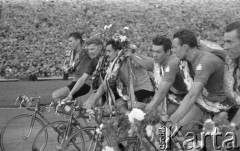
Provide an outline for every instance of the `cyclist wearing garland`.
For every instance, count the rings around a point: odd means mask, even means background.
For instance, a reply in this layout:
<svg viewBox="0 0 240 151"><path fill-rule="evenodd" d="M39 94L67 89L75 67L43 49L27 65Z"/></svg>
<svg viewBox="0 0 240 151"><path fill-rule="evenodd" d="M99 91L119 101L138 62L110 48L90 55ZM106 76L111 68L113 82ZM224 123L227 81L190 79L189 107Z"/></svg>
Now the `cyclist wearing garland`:
<svg viewBox="0 0 240 151"><path fill-rule="evenodd" d="M204 51L199 51L197 41L195 34L191 31L186 29L182 29L174 34L173 39L173 49L177 56L181 59L185 59L189 62L189 66L190 74L193 78L193 83L191 83L190 77L185 77L184 81L188 88L189 92L184 98L178 109L174 112L170 119L173 123L178 123L183 124L189 121L194 120L201 120L203 117L203 115L210 115L207 113L212 113L215 115L220 112L224 110L228 110L232 106L231 101L226 98L223 87L224 63L224 61L215 55L211 53ZM196 104L201 107L202 111L194 104ZM219 106L220 103L223 106ZM183 70L182 72L187 72Z"/></svg>
<svg viewBox="0 0 240 151"><path fill-rule="evenodd" d="M240 22L236 21L229 24L226 27L223 39L224 39L224 49L228 52L227 56L225 60L227 66L225 67L224 80L225 84L224 86L227 97L233 100L235 100L238 105L240 104L240 95L239 91L240 89L239 84L238 80L239 82L240 70ZM239 117L240 113L238 109L239 107L237 106L229 110L229 120L233 119L233 122L239 123ZM234 119L233 117L234 115L235 117Z"/></svg>
<svg viewBox="0 0 240 151"><path fill-rule="evenodd" d="M87 66L90 62L91 61L91 57L83 48L82 50L83 40L81 34L77 32L73 33L70 33L68 41L68 44L71 49L71 56L70 61L72 64L72 68L66 68L68 67L64 65L63 70L64 68L64 72L70 72L69 69L73 70L74 72L74 76L73 80L68 86L61 88L57 90L52 93L52 97L54 101L54 103L56 103L60 100L66 97L73 88L77 81L83 74L85 71ZM80 89L74 94L74 98L84 95L88 93L90 89L90 87L88 84L84 83L81 89Z"/></svg>
<svg viewBox="0 0 240 151"><path fill-rule="evenodd" d="M120 85L120 81L122 82L124 87L126 87L128 91L132 91L130 89L131 86L130 83L129 70L129 65L127 61L127 57L122 54L123 50L119 42L114 40L109 40L106 44L106 55L107 55L110 62L110 66L112 65L115 60L117 63L115 67L114 65L114 70L110 71L108 67L107 74L109 74L108 70L113 73L109 73L114 76L109 78L105 78L104 82L101 85L94 96L93 99L89 99L83 104L87 108L91 108L96 102L105 92L109 91L108 87L109 84L110 88L114 95L116 100L116 104L119 108L120 112L124 112L124 113L128 111L127 107L127 103L120 97L125 95L123 94L125 93L119 93L119 90L117 93L117 87L118 89ZM134 93L138 102L137 103L135 107L139 107L144 108L145 104L143 103L148 103L150 96L151 98L154 94L154 89L151 83L150 78L147 71L144 69L140 67L135 65L131 62L130 64L132 69L133 77L133 85Z"/></svg>
<svg viewBox="0 0 240 151"><path fill-rule="evenodd" d="M177 108L179 104L179 102L184 96L187 92L187 90L179 71L179 64L180 60L179 59L176 55L171 52L172 44L171 40L170 39L165 37L166 36L156 36L152 41L152 53L154 58L139 55L139 54L134 53L134 54L129 51L129 54L130 58L141 66L149 71L153 71L154 73L154 81L157 88L155 95L152 101L147 105L145 109L147 113L152 112L150 111L155 111L164 100L167 96L167 104L163 104L167 106L167 115L171 115Z"/></svg>
<svg viewBox="0 0 240 151"><path fill-rule="evenodd" d="M96 37L92 37L86 41L86 44L89 55L91 59L90 63L88 64L82 64L82 68L84 68L85 69L83 74L82 75L77 81L73 88L71 90L68 95L63 101L71 100L75 98L75 94L79 91L84 88L84 84L87 79L88 79L90 75L92 75L96 68L98 61L100 57L103 52L103 43L101 39Z"/></svg>

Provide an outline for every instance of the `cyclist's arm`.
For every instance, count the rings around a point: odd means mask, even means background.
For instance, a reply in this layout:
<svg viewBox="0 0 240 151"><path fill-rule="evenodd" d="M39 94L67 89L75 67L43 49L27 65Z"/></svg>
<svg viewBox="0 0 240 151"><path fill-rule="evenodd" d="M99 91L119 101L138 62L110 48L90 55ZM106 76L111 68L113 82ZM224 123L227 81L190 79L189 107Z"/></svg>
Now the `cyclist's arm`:
<svg viewBox="0 0 240 151"><path fill-rule="evenodd" d="M106 88L106 79L100 86L97 91L95 95L94 96L93 100L91 101L94 103L98 101L96 100L99 100L101 96L105 93L107 89Z"/></svg>
<svg viewBox="0 0 240 151"><path fill-rule="evenodd" d="M70 92L68 96L68 97L72 99L72 96L82 87L89 76L87 73L84 73L78 80L71 91Z"/></svg>
<svg viewBox="0 0 240 151"><path fill-rule="evenodd" d="M156 91L153 99L149 104L148 104L146 108L145 108L147 112L149 112L153 110L160 105L160 104L164 99L167 95L168 92L170 88L173 84L173 82L163 81L162 80L158 86L158 88L157 93Z"/></svg>
<svg viewBox="0 0 240 151"><path fill-rule="evenodd" d="M80 77L75 85L71 91L68 96L71 100L72 98L72 96L83 86L85 82L88 78L89 76L93 74L93 73L96 68L98 59L93 59L88 65L87 63L88 68L87 66L85 73Z"/></svg>
<svg viewBox="0 0 240 151"><path fill-rule="evenodd" d="M204 86L204 83L200 82L194 82L191 88L191 89L187 95L186 95L178 108L170 118L170 122L171 121L174 123L178 123L191 109L199 97L201 93Z"/></svg>
<svg viewBox="0 0 240 151"><path fill-rule="evenodd" d="M167 66L169 70L165 72L165 74L162 80L158 86L158 89L153 99L146 108L147 113L155 108L163 101L176 79L176 75L177 75L179 71L178 64L179 63L176 59L176 61L172 60L174 61L168 62L166 66Z"/></svg>
<svg viewBox="0 0 240 151"><path fill-rule="evenodd" d="M144 56L135 53L131 55L132 60L139 64L141 67L149 71L153 71L154 63L154 59L150 57Z"/></svg>

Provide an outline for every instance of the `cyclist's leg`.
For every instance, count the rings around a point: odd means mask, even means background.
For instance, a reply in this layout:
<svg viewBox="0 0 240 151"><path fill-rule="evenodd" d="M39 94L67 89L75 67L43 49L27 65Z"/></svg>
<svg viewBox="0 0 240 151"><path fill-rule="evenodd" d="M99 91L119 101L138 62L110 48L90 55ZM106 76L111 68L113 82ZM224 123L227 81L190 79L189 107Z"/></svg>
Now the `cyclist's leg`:
<svg viewBox="0 0 240 151"><path fill-rule="evenodd" d="M134 92L137 99L137 103L136 107L142 109L142 110L145 109L145 108L147 104L148 103L150 102L154 95L154 92L152 91L150 91L142 89L143 90L139 90Z"/></svg>
<svg viewBox="0 0 240 151"><path fill-rule="evenodd" d="M174 104L168 101L167 104L167 114L169 117L176 111L179 106L179 105Z"/></svg>
<svg viewBox="0 0 240 151"><path fill-rule="evenodd" d="M66 87L59 89L54 92L52 96L53 96L54 102L54 108L56 108L57 104L58 101L65 98L73 88L76 83L74 80L73 82L72 82ZM89 85L85 84L73 95L73 99L74 99L80 96L87 94L90 90L91 87ZM63 113L65 112L63 108L61 107L59 107L58 110L59 113Z"/></svg>
<svg viewBox="0 0 240 151"><path fill-rule="evenodd" d="M82 96L86 94L90 91L91 87L89 85L85 84L73 95L73 99L74 99L78 97ZM69 88L71 91L73 87L69 87ZM74 84L75 86L75 83Z"/></svg>
<svg viewBox="0 0 240 151"><path fill-rule="evenodd" d="M196 124L192 123L193 124L187 124L188 123L192 121L195 121L202 122L204 114L202 110L198 107L195 104L192 108L184 117L179 123L181 125L186 125L186 124L188 125L183 127L185 128L184 129L192 131L190 130L192 130L194 125Z"/></svg>
<svg viewBox="0 0 240 151"><path fill-rule="evenodd" d="M150 91L142 89L143 90L139 90L134 92L138 102L145 103L149 103L154 95L154 91Z"/></svg>
<svg viewBox="0 0 240 151"><path fill-rule="evenodd" d="M67 97L68 93L69 95L70 90L68 86L66 87L64 87L57 90L52 93L52 98L55 104L56 105L58 101L66 97Z"/></svg>
<svg viewBox="0 0 240 151"><path fill-rule="evenodd" d="M125 113L129 112L127 104L127 102L120 98L116 100L116 106L119 112L121 113Z"/></svg>
<svg viewBox="0 0 240 151"><path fill-rule="evenodd" d="M229 121L232 121L238 124L239 124L240 119L239 121L240 113L239 106L234 106L226 112L228 112Z"/></svg>
<svg viewBox="0 0 240 151"><path fill-rule="evenodd" d="M95 104L97 103L93 101L94 96L95 98L96 93L94 93L92 94L85 100L84 99L83 106L86 108L92 108L94 105ZM97 102L98 102L98 101L97 100Z"/></svg>

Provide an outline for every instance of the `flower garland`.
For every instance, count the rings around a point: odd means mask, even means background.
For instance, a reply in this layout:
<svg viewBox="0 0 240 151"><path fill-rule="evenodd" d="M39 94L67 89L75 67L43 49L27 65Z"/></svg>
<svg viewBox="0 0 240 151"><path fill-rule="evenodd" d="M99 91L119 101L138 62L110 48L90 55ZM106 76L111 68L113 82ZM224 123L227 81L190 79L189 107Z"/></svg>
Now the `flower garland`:
<svg viewBox="0 0 240 151"><path fill-rule="evenodd" d="M238 66L235 60L229 59L231 58L227 55L225 59L224 74L224 91L227 97L232 100L236 102L236 104L240 105L240 96L238 88L239 84L240 86L238 78L240 74L239 71Z"/></svg>
<svg viewBox="0 0 240 151"><path fill-rule="evenodd" d="M129 27L125 27L121 30L117 30L116 25L111 24L106 26L105 26L102 34L101 34L103 39L105 40L110 39L114 39L123 49L119 51L117 56L113 61L113 62L106 64L108 63L102 63L103 61L103 59L99 61L96 69L96 73L93 75L98 75L101 69L106 71L105 76L102 76L103 80L106 81L107 91L108 92L106 92L109 104L110 109L112 110L112 104L115 104L115 97L112 89L111 88L116 86L117 84L117 92L121 98L122 97L125 100L129 100L129 97L124 94L123 93L123 88L119 79L118 78L118 74L124 60L125 61L126 56L125 58L123 55L125 51L125 48L128 48L129 42L130 33Z"/></svg>
<svg viewBox="0 0 240 151"><path fill-rule="evenodd" d="M155 62L154 65L154 67L153 72L155 85L159 85L161 81L163 76L164 76L164 71L162 66L159 66L159 64Z"/></svg>
<svg viewBox="0 0 240 151"><path fill-rule="evenodd" d="M207 94L207 90L204 88L202 93L199 97L196 103L201 108L207 111L207 112L214 113L219 113L219 112L228 110L231 106L231 102L227 101L227 100L223 102L212 102L208 100L204 97L204 94ZM185 85L186 84L188 91L190 91L193 81L193 77L194 76L190 75L190 70L188 64L188 62L184 60L182 60L179 65L180 72L184 80ZM215 44L210 45L208 44L212 42L207 42L209 43L203 43L205 44L209 47L217 48L219 48L215 46L217 45ZM227 81L226 79L223 81ZM204 42L203 40L202 43ZM226 103L228 104L223 104Z"/></svg>
<svg viewBox="0 0 240 151"><path fill-rule="evenodd" d="M222 110L226 110L230 108L229 107L228 105L224 105L219 102L211 102L205 98L202 94L206 93L207 93L207 90L204 88L202 93L199 97L196 103L201 108L207 111L207 112L214 113L218 113L222 111ZM186 84L188 90L189 92L193 83L193 79L190 74L189 71L190 71L188 65L187 61L181 61L179 66L180 70L180 72L184 80L185 85Z"/></svg>
<svg viewBox="0 0 240 151"><path fill-rule="evenodd" d="M224 69L224 80L223 78L224 86L224 91L227 97L232 101L239 105L240 105L240 93L238 89L238 87L240 84L240 82L238 78L236 78L240 76L240 72L238 69L238 65L237 61L239 60L232 60L229 56L229 55L224 54L226 55L224 58L225 62ZM217 44L214 43L209 41L204 40L200 40L200 44L208 48L214 49L220 51L218 52L225 50ZM213 53L218 53L217 51L213 51ZM223 57L221 54L220 57Z"/></svg>
<svg viewBox="0 0 240 151"><path fill-rule="evenodd" d="M118 53L117 57L115 58L113 62L110 63L108 69L106 71L106 77L105 75L107 90L107 97L109 101L109 106L112 111L112 104L115 104L115 97L113 92L110 86L110 84L116 83L118 78L118 74L119 72L123 61L121 57L123 54L124 50L120 50Z"/></svg>
<svg viewBox="0 0 240 151"><path fill-rule="evenodd" d="M106 72L107 69L109 65L109 61L107 60L107 56L103 54L102 54L99 60L95 70L93 73L92 77L93 83L92 81L92 86L94 90L98 88L101 84L102 83L104 78L105 78Z"/></svg>

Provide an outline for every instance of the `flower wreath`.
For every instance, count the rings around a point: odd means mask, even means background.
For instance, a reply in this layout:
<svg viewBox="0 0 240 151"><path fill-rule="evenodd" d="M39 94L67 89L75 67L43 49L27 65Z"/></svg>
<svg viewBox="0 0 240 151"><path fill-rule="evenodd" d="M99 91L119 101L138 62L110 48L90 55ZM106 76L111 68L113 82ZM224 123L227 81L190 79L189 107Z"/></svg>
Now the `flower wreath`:
<svg viewBox="0 0 240 151"><path fill-rule="evenodd" d="M224 81L223 79L224 85L224 91L227 97L232 100L236 102L236 104L240 105L240 94L238 87L240 84L240 82L238 78L236 77L240 77L240 72L238 68L240 68L239 67L236 60L233 60L227 55L225 59L224 74Z"/></svg>
<svg viewBox="0 0 240 151"><path fill-rule="evenodd" d="M128 47L130 42L128 37L131 37L130 34L131 33L128 27L125 27L121 30L114 31L114 29L113 25L110 24L109 26L105 26L104 29L105 33L102 35L106 35L110 36L111 34L111 39L114 39L116 43L118 43L123 49L118 52L117 57L112 61L114 62L109 63L108 67L106 71L106 75L104 78L105 82L106 80L107 90L107 97L109 101L109 105L111 110L112 108L112 104L115 104L115 99L114 94L111 88L112 85L116 85L117 87L117 92L122 99L127 101L129 100L133 101L130 93L130 97L122 92L124 92L123 88L124 89L123 85L120 80L119 81L118 74L119 72L123 62L127 60L127 59L124 55L124 53ZM130 84L130 92L132 92L132 90L134 95L133 85L134 84ZM130 75L130 81L132 81L132 75ZM132 73L131 69L130 68L130 73ZM106 37L103 39L107 39Z"/></svg>
<svg viewBox="0 0 240 151"><path fill-rule="evenodd" d="M207 94L208 93L206 89L204 88L201 95L199 97L196 103L197 103L198 106L209 113L213 113L214 114L218 113L222 111L225 111L232 107L233 103L231 101L227 100L226 100L222 102L212 102L210 101L205 97ZM190 91L193 81L193 75L191 75L190 70L188 64L188 62L184 60L183 59L180 63L179 68L180 68L180 72L184 80L185 85L186 84L188 91ZM201 43L212 49L216 49L216 44L212 43L213 42L208 42L204 43L204 41L200 41L203 42ZM224 80L224 82L227 82L227 80Z"/></svg>

